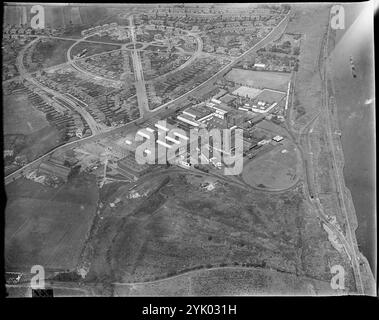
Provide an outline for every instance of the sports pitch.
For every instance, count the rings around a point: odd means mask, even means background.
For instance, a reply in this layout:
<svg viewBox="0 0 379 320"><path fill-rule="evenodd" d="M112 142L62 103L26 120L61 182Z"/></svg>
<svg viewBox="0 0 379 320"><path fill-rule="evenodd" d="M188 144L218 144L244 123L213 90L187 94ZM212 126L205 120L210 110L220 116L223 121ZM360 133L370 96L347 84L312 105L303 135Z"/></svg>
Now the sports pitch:
<svg viewBox="0 0 379 320"><path fill-rule="evenodd" d="M282 146L278 145L272 152L267 153L261 157L252 160L244 166L243 174L243 180L250 185L276 190L280 190L289 188L297 182L301 171L301 164L299 161L298 151L293 144L285 141Z"/></svg>
<svg viewBox="0 0 379 320"><path fill-rule="evenodd" d="M288 82L290 79L290 74L288 73L276 72L256 71L234 68L224 77L228 80L243 85L250 86L255 88L264 89L266 88L275 90L284 91L287 89Z"/></svg>

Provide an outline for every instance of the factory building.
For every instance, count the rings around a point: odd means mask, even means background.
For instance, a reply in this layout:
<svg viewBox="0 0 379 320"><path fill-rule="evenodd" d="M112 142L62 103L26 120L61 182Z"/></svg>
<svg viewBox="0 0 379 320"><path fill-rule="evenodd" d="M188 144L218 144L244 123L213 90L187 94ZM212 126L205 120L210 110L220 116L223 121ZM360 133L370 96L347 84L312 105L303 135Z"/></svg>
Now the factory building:
<svg viewBox="0 0 379 320"><path fill-rule="evenodd" d="M201 124L197 121L192 118L194 117L184 114L177 116L177 119L181 121L191 125L195 127L199 127L200 125Z"/></svg>
<svg viewBox="0 0 379 320"><path fill-rule="evenodd" d="M228 107L220 101L215 99L212 99L213 102L209 102L205 105L208 107L214 110L214 115L219 118L225 120L227 116L230 111L230 108ZM215 101L219 102L221 103L216 103Z"/></svg>
<svg viewBox="0 0 379 320"><path fill-rule="evenodd" d="M276 107L277 103L276 102L271 104L271 105L263 101L259 101L258 100L257 105L253 105L251 108L252 111L259 113L266 113L268 112L275 107Z"/></svg>

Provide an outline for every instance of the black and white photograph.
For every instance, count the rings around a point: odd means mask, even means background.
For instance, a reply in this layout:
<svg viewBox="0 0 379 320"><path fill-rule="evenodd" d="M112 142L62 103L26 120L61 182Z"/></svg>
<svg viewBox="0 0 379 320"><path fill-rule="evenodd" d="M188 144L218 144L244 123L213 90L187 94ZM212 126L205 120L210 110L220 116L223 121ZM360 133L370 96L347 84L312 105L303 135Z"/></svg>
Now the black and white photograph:
<svg viewBox="0 0 379 320"><path fill-rule="evenodd" d="M376 159L374 45L374 20L376 1L351 3L334 2L292 3L4 3L2 31L2 106L4 182L4 285L7 299L43 297L282 297L377 296ZM195 304L188 310L162 304L147 304L138 312L142 316L164 315L169 319L181 314L235 315L235 305L207 304L207 308Z"/></svg>

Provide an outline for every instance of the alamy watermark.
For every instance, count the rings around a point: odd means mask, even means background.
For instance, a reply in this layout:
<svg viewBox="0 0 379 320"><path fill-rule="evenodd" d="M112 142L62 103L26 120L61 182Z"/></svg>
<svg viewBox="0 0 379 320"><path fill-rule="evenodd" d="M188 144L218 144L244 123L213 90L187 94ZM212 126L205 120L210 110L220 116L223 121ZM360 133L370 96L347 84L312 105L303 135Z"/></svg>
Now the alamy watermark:
<svg viewBox="0 0 379 320"><path fill-rule="evenodd" d="M330 10L331 16L330 25L332 29L336 30L341 29L345 29L345 14L344 7L341 5L333 5L331 8L331 12Z"/></svg>
<svg viewBox="0 0 379 320"><path fill-rule="evenodd" d="M45 289L45 271L43 266L39 265L33 265L31 269L31 273L36 275L34 275L31 279L30 282L31 288L35 290L40 289Z"/></svg>
<svg viewBox="0 0 379 320"><path fill-rule="evenodd" d="M330 285L333 290L344 290L345 288L345 272L344 268L340 265L333 265L330 270L331 274L335 275L331 278L331 280Z"/></svg>

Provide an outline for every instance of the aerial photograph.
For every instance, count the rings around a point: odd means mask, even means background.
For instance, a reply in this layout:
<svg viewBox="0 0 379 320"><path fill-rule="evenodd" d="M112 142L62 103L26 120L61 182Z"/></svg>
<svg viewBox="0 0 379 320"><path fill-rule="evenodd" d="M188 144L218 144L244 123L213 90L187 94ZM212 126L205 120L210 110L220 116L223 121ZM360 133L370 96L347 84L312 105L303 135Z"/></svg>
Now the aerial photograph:
<svg viewBox="0 0 379 320"><path fill-rule="evenodd" d="M47 297L320 296L377 296L376 161L373 1L351 3L81 3L4 3L2 33L2 104L4 183L4 290L6 298ZM146 314L163 311L150 306Z"/></svg>

